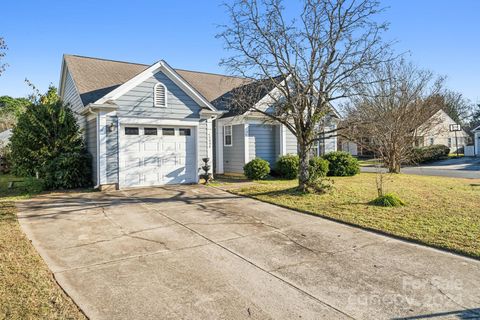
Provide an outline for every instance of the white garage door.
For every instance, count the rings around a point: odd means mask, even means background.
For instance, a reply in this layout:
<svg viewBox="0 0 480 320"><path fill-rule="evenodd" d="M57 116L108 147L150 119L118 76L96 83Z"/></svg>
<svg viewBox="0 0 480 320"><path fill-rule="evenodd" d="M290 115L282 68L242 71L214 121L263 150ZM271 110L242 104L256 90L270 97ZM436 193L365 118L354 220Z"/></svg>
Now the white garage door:
<svg viewBox="0 0 480 320"><path fill-rule="evenodd" d="M120 152L119 156L120 166L120 171L119 178L121 187L148 186L168 184L191 183L196 182L197 173L196 166L196 159L195 132L194 127L156 126L146 126L122 125L120 135Z"/></svg>

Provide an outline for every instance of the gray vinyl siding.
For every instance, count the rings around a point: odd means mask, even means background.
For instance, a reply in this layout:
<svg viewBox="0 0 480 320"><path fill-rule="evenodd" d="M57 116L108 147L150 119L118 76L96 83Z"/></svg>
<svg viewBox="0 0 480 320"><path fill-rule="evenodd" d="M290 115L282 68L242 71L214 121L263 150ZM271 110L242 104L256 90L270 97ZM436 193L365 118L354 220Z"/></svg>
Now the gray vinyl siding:
<svg viewBox="0 0 480 320"><path fill-rule="evenodd" d="M198 119L201 107L179 87L162 72L158 72L114 101L118 105L117 116L149 117L169 119ZM154 88L157 83L161 83L165 85L167 89L167 107L158 107L154 106Z"/></svg>
<svg viewBox="0 0 480 320"><path fill-rule="evenodd" d="M256 124L250 124L248 128L249 136L249 160L256 158L260 158L265 160L269 162L271 167L273 167L275 163L277 157L277 153L275 151L276 140L275 137L275 130L276 126L272 125Z"/></svg>
<svg viewBox="0 0 480 320"><path fill-rule="evenodd" d="M297 154L297 140L296 138L290 130L286 129L285 128L286 140L286 153L289 154Z"/></svg>
<svg viewBox="0 0 480 320"><path fill-rule="evenodd" d="M117 129L110 132L107 129L106 142L106 169L107 183L118 183L118 126L118 122L116 117L107 117L107 125L113 123Z"/></svg>
<svg viewBox="0 0 480 320"><path fill-rule="evenodd" d="M223 146L224 173L243 173L243 167L245 163L244 159L245 155L245 142L244 135L245 137L244 127L243 123L238 125L232 125L232 146Z"/></svg>
<svg viewBox="0 0 480 320"><path fill-rule="evenodd" d="M93 185L97 185L97 128L97 119L93 118L86 123L86 147L92 158L92 179Z"/></svg>
<svg viewBox="0 0 480 320"><path fill-rule="evenodd" d="M198 160L199 168L202 167L203 163L202 159L208 157L208 146L207 139L208 135L207 130L207 120L201 120L198 127L198 154L199 158ZM211 162L210 165L211 167Z"/></svg>
<svg viewBox="0 0 480 320"><path fill-rule="evenodd" d="M81 129L86 130L86 122L85 117L78 114L83 110L84 106L81 100L76 88L73 80L67 68L66 74L62 98L63 101L68 104L74 113L78 123Z"/></svg>

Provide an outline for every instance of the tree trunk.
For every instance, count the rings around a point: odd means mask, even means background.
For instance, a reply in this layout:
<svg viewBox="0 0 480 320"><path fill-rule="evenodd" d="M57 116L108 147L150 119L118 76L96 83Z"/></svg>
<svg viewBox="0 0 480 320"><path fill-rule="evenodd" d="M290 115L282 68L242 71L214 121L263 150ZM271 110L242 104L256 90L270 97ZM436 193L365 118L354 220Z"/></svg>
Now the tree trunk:
<svg viewBox="0 0 480 320"><path fill-rule="evenodd" d="M388 172L391 173L400 173L400 160L394 155L390 155L388 159L387 168L388 166Z"/></svg>
<svg viewBox="0 0 480 320"><path fill-rule="evenodd" d="M299 185L298 187L300 191L305 192L307 191L307 188L309 176L308 168L309 160L308 147L303 144L304 143L299 143L298 147L299 163L299 172L298 181Z"/></svg>

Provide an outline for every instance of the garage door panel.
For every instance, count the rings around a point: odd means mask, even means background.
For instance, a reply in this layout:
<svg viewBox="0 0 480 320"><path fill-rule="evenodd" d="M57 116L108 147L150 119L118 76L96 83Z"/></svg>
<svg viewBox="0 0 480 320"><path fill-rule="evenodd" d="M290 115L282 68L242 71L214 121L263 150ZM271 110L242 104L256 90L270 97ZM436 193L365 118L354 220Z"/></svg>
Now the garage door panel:
<svg viewBox="0 0 480 320"><path fill-rule="evenodd" d="M124 168L128 170L133 168L134 169L142 165L142 159L138 157L134 157L130 156L127 155L127 157L124 162L125 164Z"/></svg>
<svg viewBox="0 0 480 320"><path fill-rule="evenodd" d="M174 154L169 154L167 155L163 155L161 159L161 165L164 166L169 166L174 167L177 163L176 159L176 155Z"/></svg>
<svg viewBox="0 0 480 320"><path fill-rule="evenodd" d="M149 172L148 174L144 175L144 184L147 185L156 185L161 184L162 178L161 174L157 172Z"/></svg>
<svg viewBox="0 0 480 320"><path fill-rule="evenodd" d="M126 173L125 176L125 185L129 186L140 185L141 183L141 175L137 173Z"/></svg>
<svg viewBox="0 0 480 320"><path fill-rule="evenodd" d="M195 182L197 177L196 162L196 149L193 128L168 126L168 127L157 126L158 135L151 134L145 135L146 130L140 125L138 131L134 130L130 130L130 134L126 135L122 127L122 147L120 156L123 165L120 169L120 182L121 186L149 186L173 183L188 183ZM155 126L148 126L150 133ZM186 131L190 135L183 135ZM174 128L174 133L172 136L172 128ZM164 132L169 135L163 135Z"/></svg>
<svg viewBox="0 0 480 320"><path fill-rule="evenodd" d="M145 157L143 162L144 166L149 167L155 168L159 167L159 160L158 156L148 156L146 157Z"/></svg>
<svg viewBox="0 0 480 320"><path fill-rule="evenodd" d="M159 145L158 141L152 141L154 142L146 141L148 142L144 142L144 151L151 152L156 152L160 151L159 149Z"/></svg>
<svg viewBox="0 0 480 320"><path fill-rule="evenodd" d="M141 150L141 142L139 141L128 141L126 147L127 148L129 152L140 152Z"/></svg>

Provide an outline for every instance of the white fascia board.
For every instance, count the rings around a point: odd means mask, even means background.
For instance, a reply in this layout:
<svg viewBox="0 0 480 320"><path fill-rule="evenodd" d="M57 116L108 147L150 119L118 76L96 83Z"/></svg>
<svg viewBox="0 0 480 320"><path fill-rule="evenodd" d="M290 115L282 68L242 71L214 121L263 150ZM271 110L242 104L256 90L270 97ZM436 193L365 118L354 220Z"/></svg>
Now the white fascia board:
<svg viewBox="0 0 480 320"><path fill-rule="evenodd" d="M185 126L198 127L200 119L195 119L175 120L160 118L147 118L125 117L119 116L118 119L119 124L124 124L147 125L156 125Z"/></svg>
<svg viewBox="0 0 480 320"><path fill-rule="evenodd" d="M252 107L252 109L256 109L265 112L271 104L276 98L280 97L282 93L278 87L275 87ZM340 114L333 105L330 104L330 108L333 113L337 118L342 119L342 117ZM290 75L286 80L282 81L281 85L286 85L288 80L292 77ZM314 90L317 94L319 92L318 91L314 86ZM249 112L248 110L247 113Z"/></svg>
<svg viewBox="0 0 480 320"><path fill-rule="evenodd" d="M218 123L224 125L231 125L244 124L246 119L246 116L244 115L238 115L240 116L235 116L224 118L222 118L218 119Z"/></svg>
<svg viewBox="0 0 480 320"><path fill-rule="evenodd" d="M253 109L261 110L262 111L266 111L271 104L274 100L276 98L280 97L282 93L278 87L276 86L268 93L257 102L252 108ZM292 76L288 76L286 80L283 80L281 84L278 86L285 86L287 82L290 78Z"/></svg>
<svg viewBox="0 0 480 320"><path fill-rule="evenodd" d="M480 126L479 126L475 128L471 131L474 132L480 131Z"/></svg>
<svg viewBox="0 0 480 320"><path fill-rule="evenodd" d="M165 62L162 60L152 65L142 72L132 78L95 102L95 104L102 104L110 100L114 100L118 98L157 73L157 72L161 71L171 80L182 89L196 102L201 106L216 112L218 110L205 98L197 91Z"/></svg>
<svg viewBox="0 0 480 320"><path fill-rule="evenodd" d="M205 109L201 109L203 110L200 110L200 114L201 118L206 119L216 119L220 117L222 115L226 113L226 111L214 111Z"/></svg>
<svg viewBox="0 0 480 320"><path fill-rule="evenodd" d="M236 125L248 123L249 124L269 124L274 125L279 124L281 123L265 115L256 113L248 112L242 115L223 118L218 119L217 121L223 125Z"/></svg>
<svg viewBox="0 0 480 320"><path fill-rule="evenodd" d="M204 106L213 111L218 111L213 105L194 88L184 79L172 68L163 60L161 62L162 71L167 71L166 75L186 92L193 99L199 104Z"/></svg>
<svg viewBox="0 0 480 320"><path fill-rule="evenodd" d="M155 74L160 68L161 62L159 61L140 73L135 76L107 94L101 98L94 102L94 104L99 105L104 103L110 100L114 100L118 98L144 81Z"/></svg>
<svg viewBox="0 0 480 320"><path fill-rule="evenodd" d="M114 104L109 103L103 104L93 104L91 103L86 106L80 113L80 115L87 115L93 113L106 112L110 112L118 110L118 106Z"/></svg>
<svg viewBox="0 0 480 320"><path fill-rule="evenodd" d="M65 81L65 72L66 74L65 65L65 61L64 56L62 56L62 60L60 73L60 77L58 89L58 93L61 99L62 98L63 98L64 85Z"/></svg>

